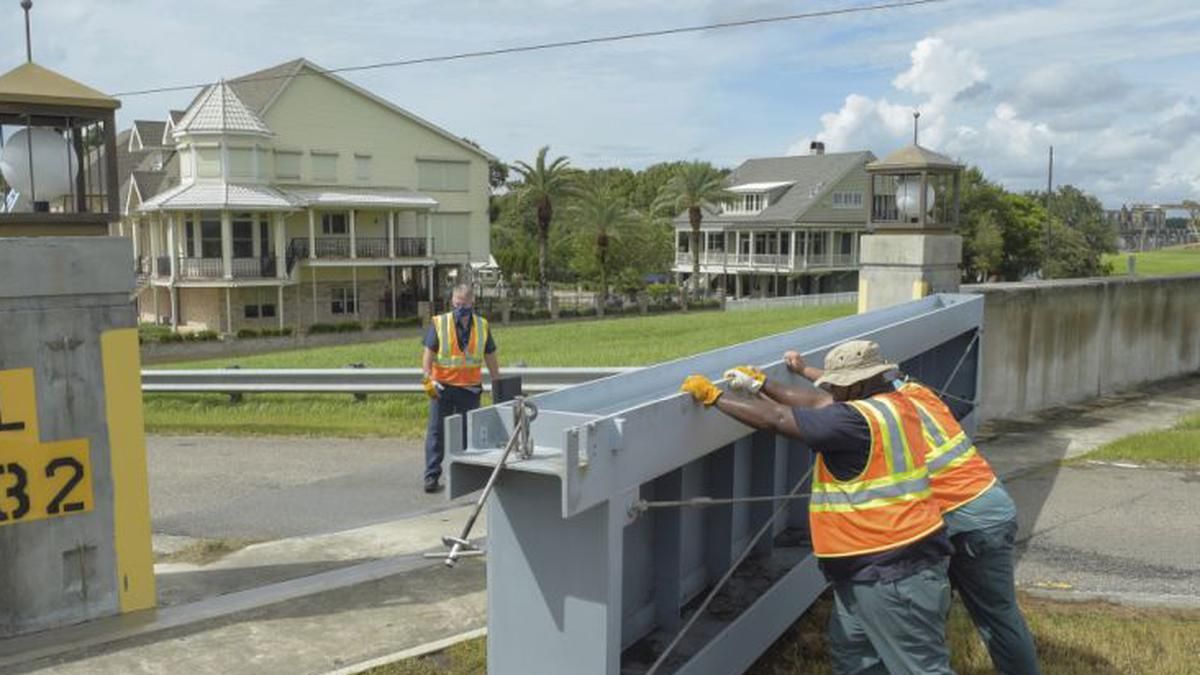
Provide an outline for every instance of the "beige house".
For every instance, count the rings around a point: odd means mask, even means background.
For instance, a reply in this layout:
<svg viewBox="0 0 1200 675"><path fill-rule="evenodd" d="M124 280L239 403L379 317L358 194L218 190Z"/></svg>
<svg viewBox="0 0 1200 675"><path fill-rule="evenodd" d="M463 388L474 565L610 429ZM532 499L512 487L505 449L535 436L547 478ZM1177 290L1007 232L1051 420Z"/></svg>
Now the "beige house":
<svg viewBox="0 0 1200 675"><path fill-rule="evenodd" d="M414 316L440 301L454 279L489 261L488 178L491 155L456 136L307 61L302 59L206 87L183 112L173 112L165 123L138 122L118 139L124 216L115 233L131 238L140 277L139 308L141 319L193 330L206 329L229 333L244 328L305 328L312 324Z"/></svg>
<svg viewBox="0 0 1200 675"><path fill-rule="evenodd" d="M736 197L716 211L706 211L703 217L699 252L691 251L690 226L686 212L675 218L676 258L673 271L685 279L692 275L694 254L700 257L701 283L712 289L722 289L730 297L771 296L848 291L856 290L859 264L859 240L866 227L867 163L875 159L871 152L825 153L822 144L815 144L810 155L749 159L731 173L725 187Z"/></svg>

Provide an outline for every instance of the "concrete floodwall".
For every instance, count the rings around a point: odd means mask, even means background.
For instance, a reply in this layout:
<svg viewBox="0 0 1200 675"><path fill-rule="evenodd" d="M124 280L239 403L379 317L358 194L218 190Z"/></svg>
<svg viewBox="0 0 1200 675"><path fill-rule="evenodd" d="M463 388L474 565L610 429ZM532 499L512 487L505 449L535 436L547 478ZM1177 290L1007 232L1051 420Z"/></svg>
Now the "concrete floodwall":
<svg viewBox="0 0 1200 675"><path fill-rule="evenodd" d="M731 299L726 301L726 310L733 311L746 310L777 309L795 307L822 306L844 304L855 304L858 300L858 292L845 292L843 293L830 293L762 298Z"/></svg>
<svg viewBox="0 0 1200 675"><path fill-rule="evenodd" d="M1148 278L1122 277L967 286L963 291L985 295L981 411L983 419L1014 417L1056 406L1078 402L1145 383L1200 371L1200 275Z"/></svg>

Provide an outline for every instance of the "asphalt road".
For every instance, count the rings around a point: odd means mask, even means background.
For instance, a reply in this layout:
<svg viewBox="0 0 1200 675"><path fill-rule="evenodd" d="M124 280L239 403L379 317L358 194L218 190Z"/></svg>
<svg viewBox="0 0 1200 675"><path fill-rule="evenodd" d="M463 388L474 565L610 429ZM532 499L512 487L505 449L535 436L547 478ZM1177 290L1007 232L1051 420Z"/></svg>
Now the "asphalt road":
<svg viewBox="0 0 1200 675"><path fill-rule="evenodd" d="M162 437L150 435L148 444L152 521L154 533L192 537L264 540L327 533L392 520L447 505L444 494L427 495L422 491L423 447L419 441L384 439L351 440L337 439L243 438L207 436Z"/></svg>
<svg viewBox="0 0 1200 675"><path fill-rule="evenodd" d="M1200 602L1200 518L1195 517L1200 501L1200 474L1190 471L1086 465L1066 468L1048 467L1008 482L1008 487L1018 505L1024 549L1020 554L1017 570L1018 583L1024 587L1076 593L1093 593L1124 601L1195 606Z"/></svg>

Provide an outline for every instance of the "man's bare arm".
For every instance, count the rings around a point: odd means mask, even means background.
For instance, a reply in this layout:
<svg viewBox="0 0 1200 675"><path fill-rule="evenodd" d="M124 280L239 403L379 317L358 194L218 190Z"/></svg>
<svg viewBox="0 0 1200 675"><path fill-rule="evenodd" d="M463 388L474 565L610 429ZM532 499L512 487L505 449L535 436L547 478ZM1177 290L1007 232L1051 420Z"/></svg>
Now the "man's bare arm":
<svg viewBox="0 0 1200 675"><path fill-rule="evenodd" d="M820 408L832 404L834 400L830 394L818 388L805 388L784 386L769 379L764 382L761 392L774 401L785 406L796 408Z"/></svg>
<svg viewBox="0 0 1200 675"><path fill-rule="evenodd" d="M500 377L500 369L495 352L484 354L484 359L488 369L490 377L493 382Z"/></svg>
<svg viewBox="0 0 1200 675"><path fill-rule="evenodd" d="M762 397L750 398L729 395L725 395L716 400L715 406L724 413L755 429L769 431L796 439L801 439L801 433L789 406Z"/></svg>
<svg viewBox="0 0 1200 675"><path fill-rule="evenodd" d="M425 378L432 378L432 372L435 356L435 352L427 347L423 350L422 359L422 368Z"/></svg>

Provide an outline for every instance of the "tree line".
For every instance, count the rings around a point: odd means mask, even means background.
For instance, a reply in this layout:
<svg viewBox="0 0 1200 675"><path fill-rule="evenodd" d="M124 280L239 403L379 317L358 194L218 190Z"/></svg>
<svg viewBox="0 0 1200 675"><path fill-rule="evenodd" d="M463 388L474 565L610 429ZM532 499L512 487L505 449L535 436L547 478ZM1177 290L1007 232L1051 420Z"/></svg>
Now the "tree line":
<svg viewBox="0 0 1200 675"><path fill-rule="evenodd" d="M490 206L492 253L506 276L514 284L538 287L544 302L551 283L581 284L606 294L612 290L626 294L642 289L650 281L670 274L675 252L674 217L687 221L692 251L697 251L704 214L732 196L724 189L728 171L700 161L659 163L638 171L625 168L578 169L565 156L551 157L548 146L541 148L532 162L494 163L491 168L492 195ZM963 236L963 282L1017 281L1028 277L1063 278L1106 274L1102 256L1117 251L1116 230L1105 222L1102 204L1093 196L1069 184L1053 191L1047 204L1045 192L1014 193L987 179L977 167L970 167L963 174L959 234ZM698 260L693 260L692 290L699 279Z"/></svg>

